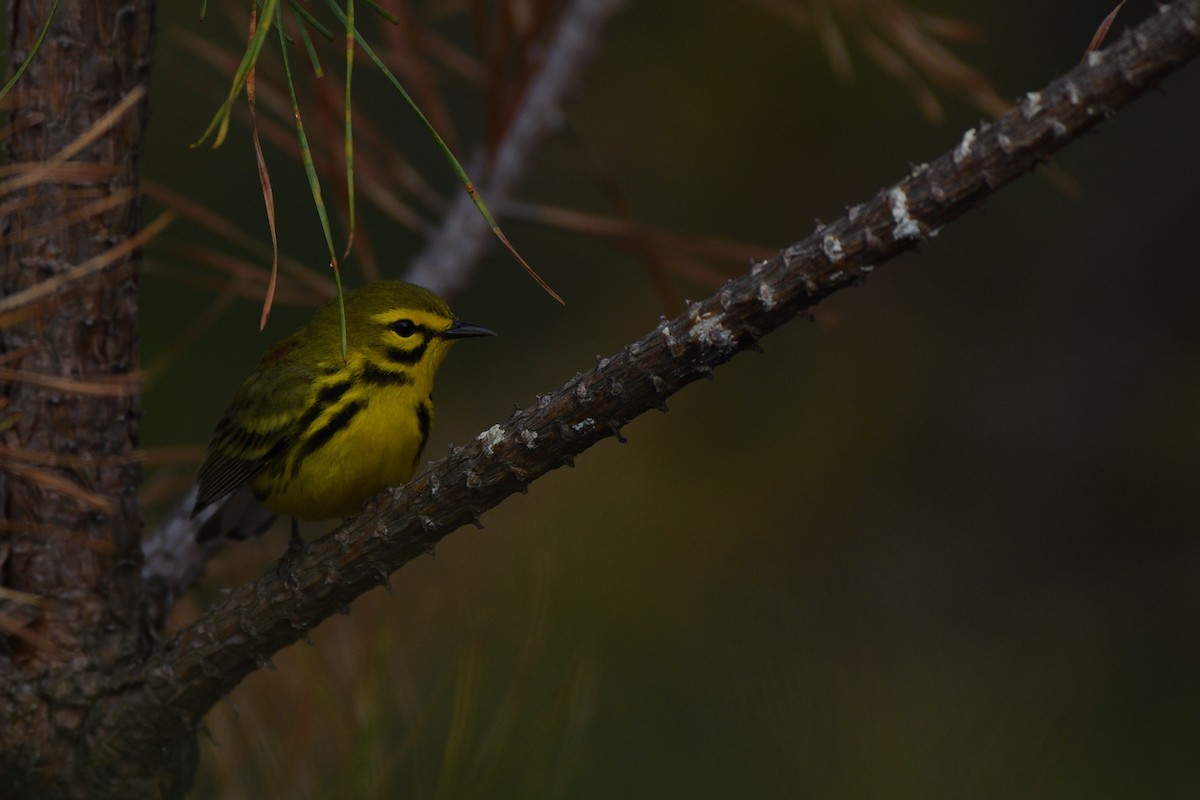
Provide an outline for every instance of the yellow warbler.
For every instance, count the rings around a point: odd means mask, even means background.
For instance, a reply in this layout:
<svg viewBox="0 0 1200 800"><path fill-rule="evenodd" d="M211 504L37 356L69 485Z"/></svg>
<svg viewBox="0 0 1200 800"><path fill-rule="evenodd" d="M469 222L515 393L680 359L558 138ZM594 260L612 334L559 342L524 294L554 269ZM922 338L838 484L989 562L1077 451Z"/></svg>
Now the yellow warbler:
<svg viewBox="0 0 1200 800"><path fill-rule="evenodd" d="M443 301L427 289L397 281L380 281L344 295L347 341L346 359L341 356L338 306L333 300L318 311L311 322L269 350L238 391L214 433L200 470L195 511L223 500L240 509L219 515L199 533L202 540L219 535L249 535L244 510L256 500L272 513L306 521L354 515L368 497L411 478L430 431L434 413L432 391L435 374L455 339L493 335L489 329L457 320Z"/></svg>

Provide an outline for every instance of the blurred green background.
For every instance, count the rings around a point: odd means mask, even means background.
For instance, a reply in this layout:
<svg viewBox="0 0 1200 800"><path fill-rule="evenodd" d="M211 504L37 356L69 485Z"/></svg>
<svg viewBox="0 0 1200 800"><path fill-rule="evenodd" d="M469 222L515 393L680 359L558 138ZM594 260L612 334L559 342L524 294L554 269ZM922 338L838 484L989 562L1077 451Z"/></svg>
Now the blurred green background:
<svg viewBox="0 0 1200 800"><path fill-rule="evenodd" d="M627 428L628 444L606 441L484 517L485 531L462 530L371 594L247 681L210 715L195 797L634 798L1200 797L1200 545L1200 269L1194 240L1200 200L1200 68L1193 65L1055 160L1080 190L1066 193L1042 172L1021 180L927 244L765 340L765 354L746 354ZM608 212L586 159L596 158L646 225L782 248L956 143L981 113L943 92L946 120L931 125L907 89L851 44L855 81L839 82L817 37L748 2L630 3L568 110L574 134L549 140L520 195L526 201ZM636 337L712 288L673 278L674 299L664 306L643 263L596 240L511 222L505 228L520 250L568 301L559 309L506 256L493 251L455 310L501 336L458 346L440 376L431 461ZM142 309L144 361L156 370L143 407L146 446L202 446L236 386L269 344L305 320L312 309L280 307L261 336L256 302L236 301L210 332L180 348L180 337L214 300L213 291L181 282L169 269L180 242L228 247L183 220L149 250ZM192 148L228 83L178 45L188 29L235 50L244 36L213 10L201 27L193 4L163 4L147 173L269 243L247 129L236 126L223 149ZM1008 4L942 1L915 6L977 24L985 38L948 47L981 70L1007 99L1037 88L1076 63L1112 1ZM282 249L323 271L324 247L297 163L271 150ZM286 539L279 534L227 551L177 616L180 623L220 597L219 590L270 570ZM362 82L361 107L448 193L453 181L396 97ZM420 240L368 211L370 241L389 277L401 277ZM481 115L461 86L451 105L472 151ZM1151 2L1124 7L1114 34L1154 11ZM162 498L172 485L154 473L146 489ZM437 28L461 39L461 19Z"/></svg>

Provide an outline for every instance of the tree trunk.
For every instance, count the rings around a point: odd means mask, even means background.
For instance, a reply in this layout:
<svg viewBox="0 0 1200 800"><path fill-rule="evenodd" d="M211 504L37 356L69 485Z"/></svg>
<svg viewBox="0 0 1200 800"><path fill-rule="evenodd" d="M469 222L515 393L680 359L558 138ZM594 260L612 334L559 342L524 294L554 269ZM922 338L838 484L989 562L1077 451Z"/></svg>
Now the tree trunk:
<svg viewBox="0 0 1200 800"><path fill-rule="evenodd" d="M7 420L0 453L0 582L7 591L1 600L4 638L0 643L0 797L152 797L181 791L191 782L195 742L159 756L152 772L107 748L89 746L104 736L106 726L95 711L121 686L122 674L141 663L151 646L141 580L141 517L137 498L139 401L136 319L139 256L136 249L81 277L65 281L20 321L0 321L1 419ZM28 186L5 194L6 215L0 235L2 295L6 297L70 276L73 269L126 243L140 225L139 165L146 114L144 90L150 67L154 11L151 0L64 0L33 63L9 97L11 133L6 142L8 174L36 174ZM10 0L10 50L14 70L32 49L53 4L47 0ZM95 125L134 91L133 106L107 124ZM33 172L65 151L69 153L61 167Z"/></svg>

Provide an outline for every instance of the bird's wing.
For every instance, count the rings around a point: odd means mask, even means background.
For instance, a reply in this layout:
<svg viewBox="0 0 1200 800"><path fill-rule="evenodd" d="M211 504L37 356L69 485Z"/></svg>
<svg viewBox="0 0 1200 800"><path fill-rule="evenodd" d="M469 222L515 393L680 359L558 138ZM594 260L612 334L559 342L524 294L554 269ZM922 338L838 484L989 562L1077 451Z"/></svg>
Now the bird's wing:
<svg viewBox="0 0 1200 800"><path fill-rule="evenodd" d="M221 499L285 457L299 433L298 426L310 399L313 372L312 365L297 364L286 357L289 342L285 341L263 359L258 368L243 384L215 431L198 476L199 489L195 510L200 509Z"/></svg>

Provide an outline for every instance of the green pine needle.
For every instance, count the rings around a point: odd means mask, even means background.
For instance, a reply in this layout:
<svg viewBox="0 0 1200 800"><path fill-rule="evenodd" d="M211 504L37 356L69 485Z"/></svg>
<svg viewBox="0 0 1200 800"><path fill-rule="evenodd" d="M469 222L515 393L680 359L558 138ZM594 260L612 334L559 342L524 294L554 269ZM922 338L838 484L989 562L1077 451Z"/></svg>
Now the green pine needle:
<svg viewBox="0 0 1200 800"><path fill-rule="evenodd" d="M299 108L298 99L287 53L286 38L283 33L282 11L276 3L275 11L279 30L283 65L303 164L327 246L330 265L334 273L339 305L340 340L341 352L344 360L347 353L347 337L343 295L338 264L334 249L330 224L318 177Z"/></svg>
<svg viewBox="0 0 1200 800"><path fill-rule="evenodd" d="M45 21L30 51L24 60L9 80L0 91L0 100L6 95L23 75L39 52L60 5L60 0L55 0Z"/></svg>

